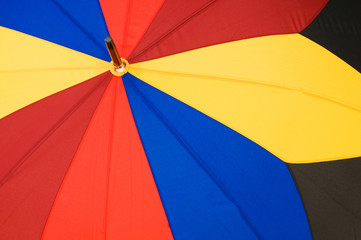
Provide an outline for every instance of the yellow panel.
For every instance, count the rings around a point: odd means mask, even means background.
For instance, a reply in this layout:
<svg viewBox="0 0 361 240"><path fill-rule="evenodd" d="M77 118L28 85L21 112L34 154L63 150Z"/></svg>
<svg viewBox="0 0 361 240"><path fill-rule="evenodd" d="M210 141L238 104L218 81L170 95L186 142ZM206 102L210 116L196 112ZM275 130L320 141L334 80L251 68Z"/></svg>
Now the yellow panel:
<svg viewBox="0 0 361 240"><path fill-rule="evenodd" d="M334 160L361 156L361 74L322 47L298 34L290 34L255 38L212 46L145 62L130 65L129 72L144 81L193 107L226 125L257 143L286 162L305 163Z"/></svg>
<svg viewBox="0 0 361 240"><path fill-rule="evenodd" d="M0 118L1 118L19 109L47 96L89 79L106 71L110 68L109 63L104 61L82 53L57 45L53 43L2 27L0 27Z"/></svg>

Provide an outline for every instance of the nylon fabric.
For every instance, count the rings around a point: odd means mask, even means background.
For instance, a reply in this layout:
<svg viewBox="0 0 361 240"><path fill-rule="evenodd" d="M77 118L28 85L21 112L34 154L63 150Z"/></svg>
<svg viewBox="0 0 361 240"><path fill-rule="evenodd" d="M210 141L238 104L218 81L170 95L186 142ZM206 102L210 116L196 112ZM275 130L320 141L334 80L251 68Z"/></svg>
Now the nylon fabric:
<svg viewBox="0 0 361 240"><path fill-rule="evenodd" d="M121 1L115 0L100 0L100 1L110 34L122 58L127 58L136 46L164 2L166 0L125 0Z"/></svg>
<svg viewBox="0 0 361 240"><path fill-rule="evenodd" d="M148 161L152 171L173 235L175 239L240 239L244 238L249 239L258 239L257 235L242 217L233 202L226 197L222 191L215 183L211 176L196 162L191 152L189 152L178 137L149 104L132 84L136 79L132 76L128 74L123 76L123 80L136 125L146 153Z"/></svg>
<svg viewBox="0 0 361 240"><path fill-rule="evenodd" d="M301 163L334 160L360 156L359 137L361 133L361 97L359 93L361 88L361 75L357 71L328 51L299 34L270 36L237 41L213 46L158 59L130 65L129 72L149 84L204 113L240 133L260 145L286 162Z"/></svg>
<svg viewBox="0 0 361 240"><path fill-rule="evenodd" d="M173 239L165 214L134 123L122 83L120 78L114 76L92 119L62 185L49 217L42 239L130 239Z"/></svg>
<svg viewBox="0 0 361 240"><path fill-rule="evenodd" d="M213 182L204 182L204 188L208 189L212 186L217 185L232 203L236 206L242 217L254 231L259 239L311 239L307 219L296 187L285 163L254 143L234 131L194 109L159 91L132 76L128 76L125 83L130 101L151 166L156 163L154 150L167 151L154 145L172 141L177 138L177 144L191 155L193 163L199 164L204 171L210 176ZM225 229L219 228L215 229L208 229L215 239L248 239L241 230L241 237L229 236ZM146 129L147 124L160 124L166 127L174 136L159 132L159 138L153 130ZM165 184L161 175L154 174L158 184L165 205L176 200L163 194L161 185ZM206 204L209 209L218 209L220 216L227 213L222 211L220 202L207 203L206 199L199 199L198 204ZM200 222L210 220L204 216L195 213L189 218L198 218ZM157 115L158 122L150 121L146 115ZM174 161L169 152L174 149L167 150L168 157L162 161ZM177 215L171 215L169 209L169 218L171 223L176 221ZM147 112L139 101L140 95L143 99L143 104L149 105ZM154 165L154 172L160 172L159 168L166 167ZM172 167L178 170L182 162L178 162ZM242 222L235 221L235 225L240 224L239 229L243 227ZM184 154L179 161L187 161ZM193 177L193 185L200 182ZM208 239L204 236L199 235L197 239ZM172 224L176 239L176 226ZM131 89L133 83L138 93ZM189 233L185 232L188 236L183 238L189 239ZM182 152L179 148L176 153ZM194 171L190 167L188 171ZM153 142L156 138L158 143ZM179 181L178 186L183 183Z"/></svg>
<svg viewBox="0 0 361 240"><path fill-rule="evenodd" d="M6 28L0 26L0 50L1 54L0 63L0 118L5 116L38 100L77 84L104 72L109 69L110 64L104 61L40 39Z"/></svg>
<svg viewBox="0 0 361 240"><path fill-rule="evenodd" d="M361 49L358 44L361 42L361 27L359 23L361 23L361 4L359 1L347 0L334 0L329 2L323 10L317 17L301 34L323 46L344 60L360 72L361 72Z"/></svg>
<svg viewBox="0 0 361 240"><path fill-rule="evenodd" d="M0 120L0 130L1 134L0 143L0 239L23 240L21 239L36 240L40 238L54 200L65 174L98 103L111 77L111 73L106 73L48 97L16 112Z"/></svg>
<svg viewBox="0 0 361 240"><path fill-rule="evenodd" d="M341 161L335 161L319 163L305 164L288 164L303 200L311 228L312 234L314 239L328 239L332 240L345 239L359 239L361 236L361 208L360 204L361 198L360 192L361 186L361 178L360 174L361 168L361 158L345 159Z"/></svg>
<svg viewBox="0 0 361 240"><path fill-rule="evenodd" d="M189 1L185 5L183 1L173 0L167 0L157 15L144 36L128 59L130 63L139 62L166 56L177 53L212 45L243 39L268 35L291 33L298 33L308 26L311 22L327 3L327 0L259 0L251 5L249 1L225 0L220 1L214 0L195 0Z"/></svg>
<svg viewBox="0 0 361 240"><path fill-rule="evenodd" d="M79 0L75 1L67 0L49 0L51 1L35 0L30 1L24 0L8 1L0 7L0 26L6 27L61 45L83 53L85 53L110 62L110 58L103 40L109 35L105 23L98 0Z"/></svg>

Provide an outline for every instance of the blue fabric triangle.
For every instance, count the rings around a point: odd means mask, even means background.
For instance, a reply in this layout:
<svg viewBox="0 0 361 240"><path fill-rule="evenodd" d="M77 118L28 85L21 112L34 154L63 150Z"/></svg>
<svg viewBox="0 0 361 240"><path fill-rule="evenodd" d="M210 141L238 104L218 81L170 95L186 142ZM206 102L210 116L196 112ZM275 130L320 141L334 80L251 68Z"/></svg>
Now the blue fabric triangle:
<svg viewBox="0 0 361 240"><path fill-rule="evenodd" d="M165 209L175 238L177 239L311 239L311 235L302 203L296 187L285 163L258 145L222 124L183 103L143 82L130 74L126 74L123 79L129 101L137 127Z"/></svg>
<svg viewBox="0 0 361 240"><path fill-rule="evenodd" d="M78 1L63 1L51 0L47 1L35 0L19 0L15 1L8 1L0 7L0 26L12 29L64 46L107 61L111 61L105 45L104 40L109 34L105 22L98 0Z"/></svg>

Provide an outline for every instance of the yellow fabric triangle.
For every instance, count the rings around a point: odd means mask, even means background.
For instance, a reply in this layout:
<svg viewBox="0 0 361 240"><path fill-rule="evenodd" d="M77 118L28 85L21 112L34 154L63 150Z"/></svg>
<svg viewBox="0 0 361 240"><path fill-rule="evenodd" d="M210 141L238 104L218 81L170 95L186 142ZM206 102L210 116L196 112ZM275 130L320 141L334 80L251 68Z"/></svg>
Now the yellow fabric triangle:
<svg viewBox="0 0 361 240"><path fill-rule="evenodd" d="M5 116L36 101L93 77L107 71L110 67L109 63L93 57L26 34L2 27L0 27L0 118Z"/></svg>
<svg viewBox="0 0 361 240"><path fill-rule="evenodd" d="M145 62L131 64L129 72L144 81L228 126L262 146L286 162L304 163L335 160L361 156L361 74L327 50L299 34L290 34L255 38L216 45Z"/></svg>

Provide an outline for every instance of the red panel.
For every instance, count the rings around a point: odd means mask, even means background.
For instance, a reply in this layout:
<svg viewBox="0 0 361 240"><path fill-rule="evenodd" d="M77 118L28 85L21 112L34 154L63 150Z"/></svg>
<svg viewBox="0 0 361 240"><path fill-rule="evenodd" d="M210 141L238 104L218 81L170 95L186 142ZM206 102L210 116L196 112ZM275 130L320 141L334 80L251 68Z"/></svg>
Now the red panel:
<svg viewBox="0 0 361 240"><path fill-rule="evenodd" d="M125 239L129 240L136 239L173 239L149 166L134 123L123 85L120 78L114 77L106 92L92 120L60 190L52 210L44 232L43 239Z"/></svg>
<svg viewBox="0 0 361 240"><path fill-rule="evenodd" d="M105 73L85 82L48 97L16 112L0 120L0 130L1 134L0 143L0 239L18 239L37 240L41 238L42 232L52 205L62 181L90 120L111 77L110 73Z"/></svg>
<svg viewBox="0 0 361 240"><path fill-rule="evenodd" d="M184 1L174 0L167 0L142 39L129 57L129 61L133 63L153 59L189 50L220 43L254 37L275 34L294 33L302 31L316 16L321 10L327 2L327 0L259 0L255 1L235 0L224 0L220 1L212 0L199 0L187 1L186 5Z"/></svg>
<svg viewBox="0 0 361 240"><path fill-rule="evenodd" d="M121 57L127 58L139 41L147 29L165 0L121 0L123 1L115 0L100 0L101 5L110 35L114 41Z"/></svg>

